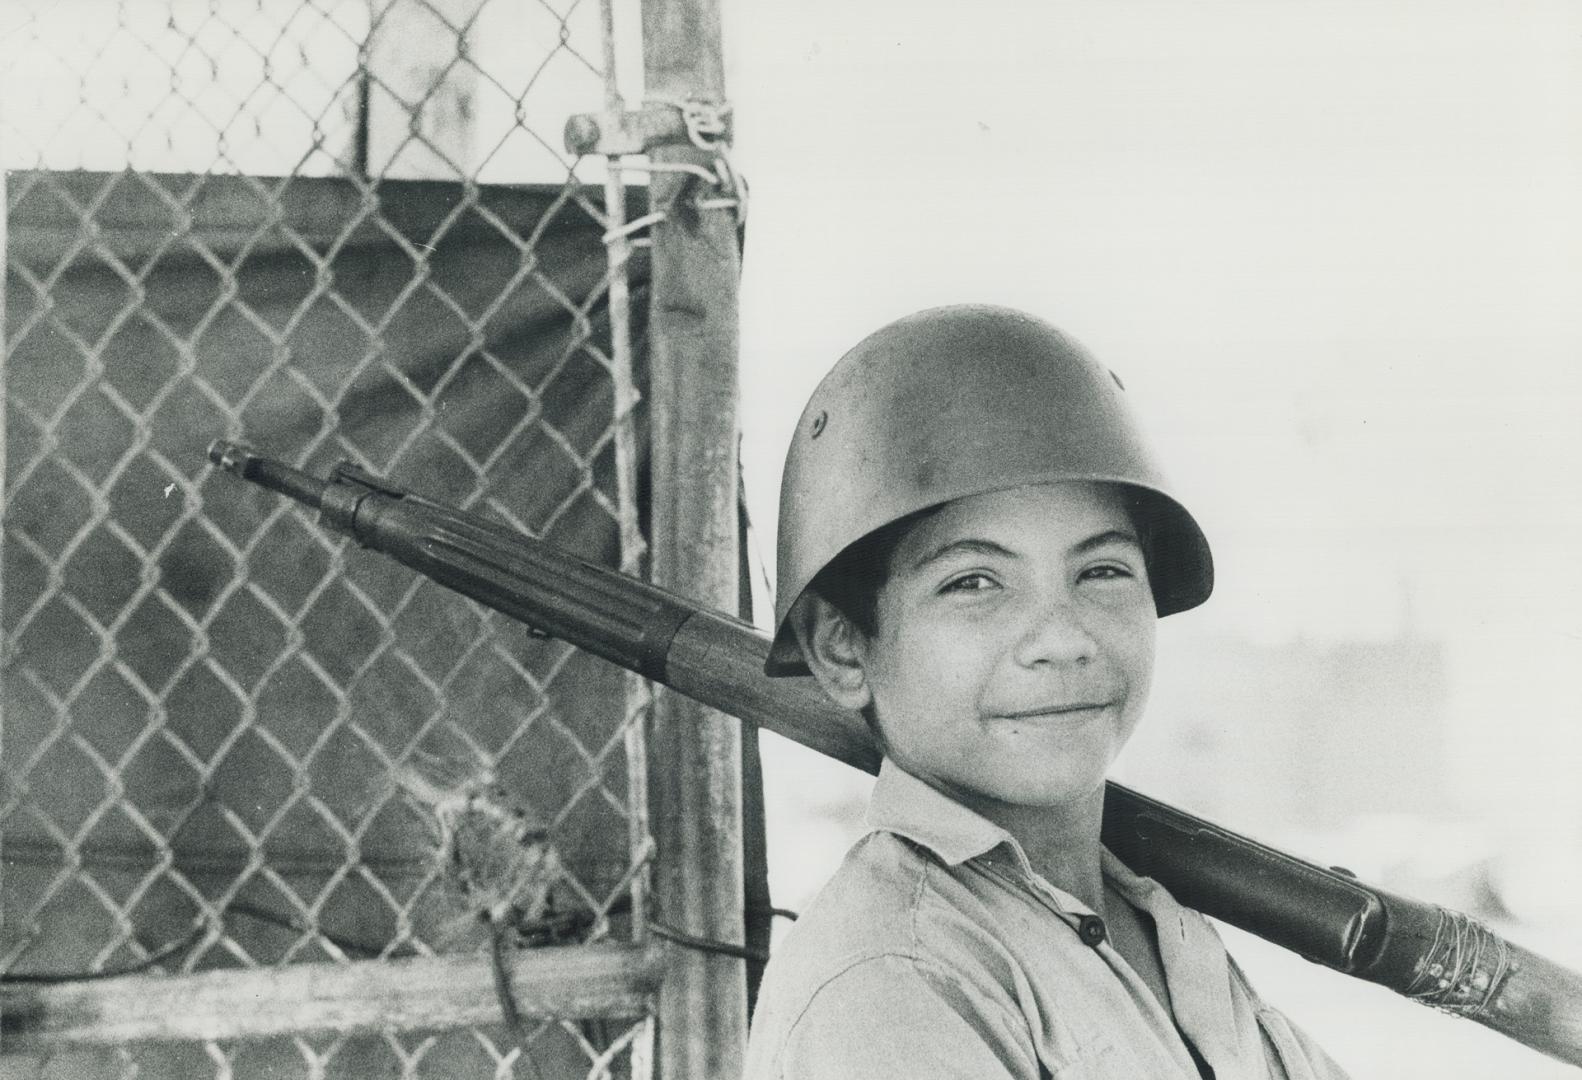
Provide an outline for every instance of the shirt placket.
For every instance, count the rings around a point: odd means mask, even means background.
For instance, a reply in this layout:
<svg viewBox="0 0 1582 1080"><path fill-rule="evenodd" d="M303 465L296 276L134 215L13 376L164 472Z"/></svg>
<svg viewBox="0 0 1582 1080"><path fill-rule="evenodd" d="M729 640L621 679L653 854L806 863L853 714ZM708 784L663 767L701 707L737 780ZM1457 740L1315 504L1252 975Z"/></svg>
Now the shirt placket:
<svg viewBox="0 0 1582 1080"><path fill-rule="evenodd" d="M1134 968L1111 944L1106 933L1095 943L1083 934L1087 920L1101 921L1097 915L1075 898L1056 889L1028 866L1022 865L1024 858L1017 852L1015 861L1008 864L992 851L972 860L972 864L1013 891L1026 896L1067 925L1082 945L1093 949L1124 987L1152 1036L1156 1052L1153 1057L1160 1065L1167 1061L1179 1077L1197 1079L1198 1073L1174 1021ZM1159 1075L1156 1064L1148 1075Z"/></svg>

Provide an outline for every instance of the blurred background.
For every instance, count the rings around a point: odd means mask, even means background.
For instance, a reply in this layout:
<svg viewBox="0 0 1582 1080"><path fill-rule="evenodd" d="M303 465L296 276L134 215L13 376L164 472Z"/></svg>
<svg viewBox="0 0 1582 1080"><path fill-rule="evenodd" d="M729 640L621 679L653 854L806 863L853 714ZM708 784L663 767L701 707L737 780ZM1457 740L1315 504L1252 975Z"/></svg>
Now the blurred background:
<svg viewBox="0 0 1582 1080"><path fill-rule="evenodd" d="M1072 331L1123 377L1177 485L1215 545L1219 584L1206 607L1163 622L1151 711L1117 778L1266 841L1479 915L1554 957L1582 965L1582 869L1581 621L1582 457L1582 8L1559 2L1340 2L842 3L728 6L738 162L754 186L742 285L743 455L757 550L771 568L780 464L803 401L841 353L884 322L927 305L976 300L1022 306ZM1573 1072L1483 1032L1231 933L1231 946L1265 994L1315 1033L1356 1076L1564 1076ZM803 905L859 833L868 780L765 734L772 881L777 904Z"/></svg>

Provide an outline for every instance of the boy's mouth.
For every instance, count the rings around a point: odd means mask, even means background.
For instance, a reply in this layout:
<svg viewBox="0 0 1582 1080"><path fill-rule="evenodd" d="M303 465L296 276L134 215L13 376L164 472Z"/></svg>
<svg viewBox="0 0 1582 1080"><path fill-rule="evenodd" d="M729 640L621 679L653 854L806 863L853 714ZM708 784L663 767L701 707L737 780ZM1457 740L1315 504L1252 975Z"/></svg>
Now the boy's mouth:
<svg viewBox="0 0 1582 1080"><path fill-rule="evenodd" d="M1026 709L1000 712L995 715L1005 719L1077 719L1108 708L1113 702L1087 702L1041 705Z"/></svg>

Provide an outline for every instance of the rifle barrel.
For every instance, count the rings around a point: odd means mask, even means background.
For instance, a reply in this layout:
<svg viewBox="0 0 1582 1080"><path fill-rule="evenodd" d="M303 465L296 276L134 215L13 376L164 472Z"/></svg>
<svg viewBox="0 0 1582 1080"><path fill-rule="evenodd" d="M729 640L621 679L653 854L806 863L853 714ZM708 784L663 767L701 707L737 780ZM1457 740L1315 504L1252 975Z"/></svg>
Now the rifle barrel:
<svg viewBox="0 0 1582 1080"><path fill-rule="evenodd" d="M287 496L318 510L327 482L275 460L260 456L241 444L217 439L208 449L208 457L211 463L240 478Z"/></svg>

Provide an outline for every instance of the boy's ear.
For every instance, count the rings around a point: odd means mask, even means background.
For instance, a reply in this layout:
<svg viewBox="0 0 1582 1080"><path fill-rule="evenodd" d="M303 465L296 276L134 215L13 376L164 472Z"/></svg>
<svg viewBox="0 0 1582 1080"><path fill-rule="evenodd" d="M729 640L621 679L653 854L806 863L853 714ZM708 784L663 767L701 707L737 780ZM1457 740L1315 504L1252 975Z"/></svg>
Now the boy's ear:
<svg viewBox="0 0 1582 1080"><path fill-rule="evenodd" d="M864 651L860 633L839 610L822 597L810 592L803 596L790 612L790 622L804 657L814 677L831 700L845 708L859 710L873 702L862 663Z"/></svg>

